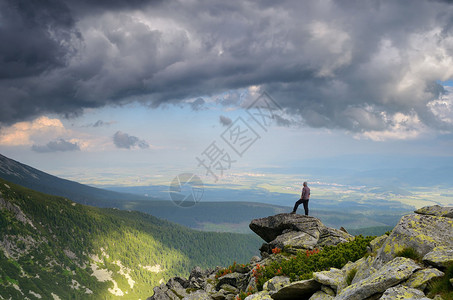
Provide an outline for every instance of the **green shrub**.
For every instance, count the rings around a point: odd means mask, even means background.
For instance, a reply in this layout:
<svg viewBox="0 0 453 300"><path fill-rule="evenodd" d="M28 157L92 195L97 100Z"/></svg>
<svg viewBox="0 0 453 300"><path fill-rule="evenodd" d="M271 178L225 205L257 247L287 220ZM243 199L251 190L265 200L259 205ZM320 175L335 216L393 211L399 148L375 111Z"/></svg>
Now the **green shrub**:
<svg viewBox="0 0 453 300"><path fill-rule="evenodd" d="M291 281L303 280L312 278L312 273L328 269L332 267L336 268L340 268L350 261L355 261L363 257L366 253L367 246L375 237L364 237L359 235L352 241L347 243L343 243L336 246L327 246L321 251L315 251L299 252L297 255L282 261L275 261L266 266L257 265L253 271L253 275L257 284L258 290L262 290L263 284L272 277L280 275L289 277Z"/></svg>

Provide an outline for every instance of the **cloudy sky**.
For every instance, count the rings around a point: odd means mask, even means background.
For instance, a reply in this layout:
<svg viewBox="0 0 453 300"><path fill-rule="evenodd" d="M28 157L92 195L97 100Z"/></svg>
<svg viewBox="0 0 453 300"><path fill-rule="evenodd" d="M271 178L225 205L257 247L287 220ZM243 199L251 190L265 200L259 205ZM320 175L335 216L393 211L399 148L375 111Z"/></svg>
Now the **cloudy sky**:
<svg viewBox="0 0 453 300"><path fill-rule="evenodd" d="M40 1L0 0L0 153L48 172L87 183L116 183L121 184L166 182L179 172L198 172L213 179L205 164L220 175L236 173L251 174L258 169L294 165L312 158L332 157L351 154L438 156L451 157L453 143L453 4L449 1L186 1L128 1L44 0ZM248 108L264 93L264 103L274 103L269 112L273 122L263 127ZM233 149L236 144L245 149Z"/></svg>

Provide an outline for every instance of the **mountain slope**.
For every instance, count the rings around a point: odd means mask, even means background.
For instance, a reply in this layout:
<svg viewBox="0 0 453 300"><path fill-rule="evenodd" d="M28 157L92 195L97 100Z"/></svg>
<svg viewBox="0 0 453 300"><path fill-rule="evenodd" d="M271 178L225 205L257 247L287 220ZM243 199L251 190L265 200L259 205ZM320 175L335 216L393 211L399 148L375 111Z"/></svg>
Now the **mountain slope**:
<svg viewBox="0 0 453 300"><path fill-rule="evenodd" d="M115 203L125 200L150 200L142 196L115 192L88 186L72 181L63 179L41 171L6 157L0 154L0 177L6 180L43 193L65 197L69 198L79 203L103 207L113 207Z"/></svg>
<svg viewBox="0 0 453 300"><path fill-rule="evenodd" d="M16 299L39 297L46 299L88 299L111 299L121 295L122 299L142 299L152 293L152 287L175 275L187 275L191 268L197 265L205 267L228 264L235 260L244 262L254 255L261 242L259 238L249 235L201 232L188 229L143 213L91 207L78 204L62 197L45 195L0 179L0 297Z"/></svg>

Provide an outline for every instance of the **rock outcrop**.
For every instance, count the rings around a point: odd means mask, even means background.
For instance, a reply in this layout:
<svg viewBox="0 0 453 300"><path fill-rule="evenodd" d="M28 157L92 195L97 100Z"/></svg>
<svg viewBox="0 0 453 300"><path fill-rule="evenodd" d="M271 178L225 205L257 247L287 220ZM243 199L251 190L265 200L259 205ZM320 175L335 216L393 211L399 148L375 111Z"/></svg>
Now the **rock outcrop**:
<svg viewBox="0 0 453 300"><path fill-rule="evenodd" d="M336 245L340 243L353 240L353 236L344 231L327 227L317 218L303 215L282 213L274 216L253 220L249 226L251 230L267 242L261 247L262 255L266 253L271 253L271 249L278 248L290 253L295 253L300 250L311 250L315 248L321 248L330 245Z"/></svg>
<svg viewBox="0 0 453 300"><path fill-rule="evenodd" d="M262 291L258 291L253 273L277 259L289 259L272 253L272 249L280 248L289 256L299 251L305 251L350 241L355 238L343 230L338 230L326 227L316 218L299 215L282 214L254 220L250 223L250 228L267 242L261 248L263 258L253 257L247 266L236 266L227 274L216 278L216 270L208 270L194 269L188 279L176 277L154 289L154 294L149 300L190 299L229 300L238 299L239 294L248 291L250 295L244 299L251 300L272 299L276 300L295 299L323 300L400 299L427 299L425 293L433 279L444 276L444 271L449 264L453 263L453 207L434 207L421 208L414 213L403 217L390 234L375 238L368 247L368 255L354 262L349 262L340 269L334 268L314 273L311 279L293 282L286 276L275 276L264 284ZM414 260L403 256L401 251L410 249L409 253L415 253Z"/></svg>

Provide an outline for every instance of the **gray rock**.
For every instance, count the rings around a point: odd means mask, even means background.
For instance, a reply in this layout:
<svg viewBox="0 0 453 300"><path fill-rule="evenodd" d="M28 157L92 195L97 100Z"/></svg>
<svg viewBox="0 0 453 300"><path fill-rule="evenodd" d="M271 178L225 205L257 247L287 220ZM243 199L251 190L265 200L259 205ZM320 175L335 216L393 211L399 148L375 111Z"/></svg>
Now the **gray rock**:
<svg viewBox="0 0 453 300"><path fill-rule="evenodd" d="M204 278L204 274L205 275L203 271L200 267L196 266L191 272L188 280L190 288L203 289L204 287L205 282Z"/></svg>
<svg viewBox="0 0 453 300"><path fill-rule="evenodd" d="M418 289L422 291L425 290L425 289L430 281L435 278L441 277L445 274L444 273L434 268L426 268L428 269L423 269L416 272L405 282L402 284L405 286Z"/></svg>
<svg viewBox="0 0 453 300"><path fill-rule="evenodd" d="M343 271L335 268L331 268L329 271L325 271L317 272L313 273L313 279L320 283L324 285L330 286L337 293L338 293L347 286L345 275Z"/></svg>
<svg viewBox="0 0 453 300"><path fill-rule="evenodd" d="M378 269L384 264L393 259L397 253L405 248L412 248L422 257L433 250L436 246L443 246L453 248L453 221L448 218L434 216L414 214L403 216L384 243L378 252L373 267Z"/></svg>
<svg viewBox="0 0 453 300"><path fill-rule="evenodd" d="M334 298L334 297L322 291L317 291L308 299L311 300L333 300Z"/></svg>
<svg viewBox="0 0 453 300"><path fill-rule="evenodd" d="M415 262L410 259L401 257L397 257L385 265L375 273L363 280L347 287L337 295L336 299L341 300L361 300L378 293L382 293L391 287L407 279L416 271L421 268Z"/></svg>
<svg viewBox="0 0 453 300"><path fill-rule="evenodd" d="M294 252L301 249L305 250L310 249L310 250L314 248L318 242L319 236L320 236L319 232L315 232L314 235L299 231L291 231L280 235L272 241L269 244L270 249L278 248L283 249L288 252Z"/></svg>
<svg viewBox="0 0 453 300"><path fill-rule="evenodd" d="M285 286L291 283L289 277L283 276L276 276L265 282L263 286L263 290L271 292L275 292Z"/></svg>
<svg viewBox="0 0 453 300"><path fill-rule="evenodd" d="M254 265L255 264L259 263L261 260L262 259L258 256L253 256L250 261L250 264Z"/></svg>
<svg viewBox="0 0 453 300"><path fill-rule="evenodd" d="M249 228L262 238L268 243L272 241L282 234L291 231L300 231L311 235L314 237L319 237L320 229L325 227L320 221L319 219L309 216L286 213L259 219L253 219L249 226Z"/></svg>
<svg viewBox="0 0 453 300"><path fill-rule="evenodd" d="M399 285L394 287L387 289L381 297L380 299L382 300L409 299L421 299L425 298L425 294L421 291L417 289L412 288L405 286Z"/></svg>
<svg viewBox="0 0 453 300"><path fill-rule="evenodd" d="M453 263L453 248L451 247L444 247L440 246L442 247L437 247L423 257L423 261L427 263L436 267L446 268L449 264Z"/></svg>
<svg viewBox="0 0 453 300"><path fill-rule="evenodd" d="M444 217L453 218L453 207L444 207L437 205L433 205L435 206L427 206L419 209L414 212L418 214L437 216L442 217Z"/></svg>
<svg viewBox="0 0 453 300"><path fill-rule="evenodd" d="M211 298L205 291L201 290L198 290L188 295L181 299L184 300L212 300L212 296ZM178 299L180 299L179 297Z"/></svg>
<svg viewBox="0 0 453 300"><path fill-rule="evenodd" d="M312 296L315 292L319 290L321 286L321 284L313 279L309 279L311 280L306 280L294 282L289 285L282 288L275 293L271 295L271 298L275 300L282 300L303 299L307 299Z"/></svg>
<svg viewBox="0 0 453 300"><path fill-rule="evenodd" d="M354 236L353 236L346 232L341 230L339 230L332 228L324 227L326 228L321 229L321 233L317 246L319 247L330 246L334 246L336 245L354 240Z"/></svg>
<svg viewBox="0 0 453 300"><path fill-rule="evenodd" d="M270 297L268 292L264 291L260 292L250 295L245 298L245 300L271 300L272 298Z"/></svg>
<svg viewBox="0 0 453 300"><path fill-rule="evenodd" d="M172 277L174 278L170 278L166 285L167 285L168 288L173 289L185 289L189 287L189 281L183 278L179 277Z"/></svg>
<svg viewBox="0 0 453 300"><path fill-rule="evenodd" d="M386 234L379 237L377 237L370 242L370 253L376 254L379 249L381 248L388 237Z"/></svg>
<svg viewBox="0 0 453 300"><path fill-rule="evenodd" d="M215 300L225 300L227 296L229 293L222 289L221 290L215 293L209 295Z"/></svg>
<svg viewBox="0 0 453 300"><path fill-rule="evenodd" d="M357 271L351 283L354 284L363 280L367 278L376 272L377 270L373 267L372 266L374 262L374 258L371 256L369 256L365 258L362 258L355 263L355 267Z"/></svg>
<svg viewBox="0 0 453 300"><path fill-rule="evenodd" d="M333 297L337 296L336 295L335 291L331 288L327 286L323 286L325 285L321 286L321 291Z"/></svg>
<svg viewBox="0 0 453 300"><path fill-rule="evenodd" d="M257 286L256 279L252 276L250 276L249 279L246 289L246 291L253 291L257 290Z"/></svg>
<svg viewBox="0 0 453 300"><path fill-rule="evenodd" d="M229 285L240 290L245 290L246 287L248 283L246 274L238 273L234 272L236 273L230 273L223 276L218 279L219 281L216 287L219 290L224 284Z"/></svg>
<svg viewBox="0 0 453 300"><path fill-rule="evenodd" d="M166 284L161 284L160 286L156 287L153 288L154 293L155 294L147 299L151 300L176 300L181 299L170 290L168 288Z"/></svg>

